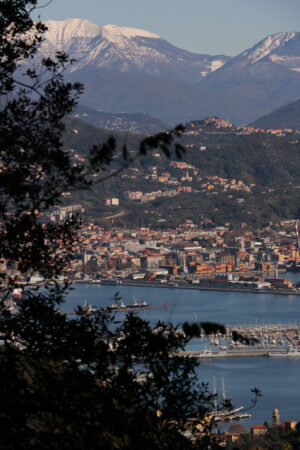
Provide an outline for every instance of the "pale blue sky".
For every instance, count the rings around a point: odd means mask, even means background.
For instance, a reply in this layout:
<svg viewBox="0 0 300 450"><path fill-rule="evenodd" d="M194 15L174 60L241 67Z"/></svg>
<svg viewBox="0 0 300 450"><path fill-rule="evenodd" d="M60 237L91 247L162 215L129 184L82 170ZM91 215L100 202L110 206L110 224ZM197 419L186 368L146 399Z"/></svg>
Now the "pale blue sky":
<svg viewBox="0 0 300 450"><path fill-rule="evenodd" d="M64 20L71 17L85 18L99 25L112 24L140 28L156 33L174 45L196 53L225 54L233 56L250 47L268 35L284 31L300 31L300 0L105 0L52 0L51 4L44 8L39 9L42 20ZM49 0L40 0L40 4L46 4Z"/></svg>

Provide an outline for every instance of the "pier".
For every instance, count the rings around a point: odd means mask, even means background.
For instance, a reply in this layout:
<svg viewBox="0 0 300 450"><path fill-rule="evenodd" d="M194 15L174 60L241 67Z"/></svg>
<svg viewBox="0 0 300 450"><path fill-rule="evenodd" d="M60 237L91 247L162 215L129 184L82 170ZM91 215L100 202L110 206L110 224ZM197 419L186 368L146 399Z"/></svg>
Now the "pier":
<svg viewBox="0 0 300 450"><path fill-rule="evenodd" d="M163 309L167 309L168 307L168 303L163 304L165 305L148 305L124 306L112 307L110 306L102 308L95 308L89 305L86 309L89 314L95 314L99 312L102 313L115 313L122 312L148 310ZM68 315L76 315L75 311L67 312L61 311L61 313Z"/></svg>
<svg viewBox="0 0 300 450"><path fill-rule="evenodd" d="M126 279L127 280L106 280L99 283L105 285L128 286L153 287L157 288L158 287L162 288L175 289L202 290L200 291L217 291L228 292L251 293L260 294L293 295L298 296L300 295L300 291L289 289L284 289L280 288L276 289L258 289L242 287L241 288L235 287L213 287L189 284L182 281L180 281L169 283L170 282L163 283L151 280L151 282L139 280L139 281L130 280Z"/></svg>
<svg viewBox="0 0 300 450"><path fill-rule="evenodd" d="M173 356L177 356L193 358L215 358L250 357L283 357L287 356L287 352L282 351L278 350L271 351L261 350L248 350L250 351L242 350L238 350L233 352L229 351L223 352L214 351L210 352L205 352L192 350L190 351L183 351L171 354Z"/></svg>
<svg viewBox="0 0 300 450"><path fill-rule="evenodd" d="M195 350L187 350L174 353L171 356L179 356L193 358L210 358L255 357L277 357L300 358L300 326L291 324L271 325L239 325L227 326L225 335L219 334L208 336L203 335L200 339L199 349ZM232 338L232 332L237 332L242 336L250 340L250 344L241 343L240 341L234 341Z"/></svg>

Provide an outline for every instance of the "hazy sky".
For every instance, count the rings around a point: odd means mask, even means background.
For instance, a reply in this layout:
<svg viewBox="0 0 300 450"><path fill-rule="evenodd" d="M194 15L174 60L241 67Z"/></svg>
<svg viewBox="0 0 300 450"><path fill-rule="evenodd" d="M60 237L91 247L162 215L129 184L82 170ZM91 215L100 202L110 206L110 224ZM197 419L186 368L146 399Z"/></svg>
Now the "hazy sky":
<svg viewBox="0 0 300 450"><path fill-rule="evenodd" d="M38 10L42 20L64 20L71 17L85 18L99 25L112 24L140 28L156 33L174 45L190 51L199 53L235 55L250 47L268 35L284 31L300 31L300 0L105 0L52 0L51 4ZM41 5L48 3L48 0L40 0Z"/></svg>

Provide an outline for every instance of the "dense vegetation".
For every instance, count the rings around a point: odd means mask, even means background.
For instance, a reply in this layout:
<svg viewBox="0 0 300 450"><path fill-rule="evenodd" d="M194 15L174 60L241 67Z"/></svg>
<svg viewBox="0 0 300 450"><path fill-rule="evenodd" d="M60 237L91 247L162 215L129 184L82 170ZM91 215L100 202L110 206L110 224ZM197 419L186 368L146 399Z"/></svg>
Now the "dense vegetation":
<svg viewBox="0 0 300 450"><path fill-rule="evenodd" d="M179 357L176 353L194 336L226 331L223 325L206 323L182 324L183 333L170 324L160 323L153 329L148 322L130 314L120 324L109 311L92 311L88 308L78 307L72 316L59 311L70 288L67 278L63 284L57 282L57 277L65 275L72 260L80 222L77 217L64 221L46 221L44 213L60 202L62 193L67 191L90 190L107 168L125 166L131 157L129 146L122 146L122 160L115 159L115 141L110 139L93 147L83 161L74 161L75 155L63 148L64 117L73 110L81 90L81 85L65 83L63 73L69 61L66 55L59 52L53 60L47 58L26 70L21 82L15 79L16 68L26 60L30 63L43 38L44 24L31 20L31 14L37 5L37 0L2 0L0 5L0 93L2 104L0 115L0 221L1 225L0 246L0 333L1 337L0 356L1 395L0 416L0 449L27 449L174 449L197 448L183 433L187 419L193 418L205 428L197 443L198 448L205 448L211 429L205 418L212 405L213 396L199 379L195 369L198 365L195 359ZM172 141L181 132L177 130L141 140L136 153L142 155L154 149L166 155L173 149L179 157L182 149ZM24 274L41 274L45 279L42 287L22 284L22 297L16 305L11 305L11 295L16 287L20 287L20 277ZM246 340L233 334L232 338ZM254 389L255 398L260 394Z"/></svg>

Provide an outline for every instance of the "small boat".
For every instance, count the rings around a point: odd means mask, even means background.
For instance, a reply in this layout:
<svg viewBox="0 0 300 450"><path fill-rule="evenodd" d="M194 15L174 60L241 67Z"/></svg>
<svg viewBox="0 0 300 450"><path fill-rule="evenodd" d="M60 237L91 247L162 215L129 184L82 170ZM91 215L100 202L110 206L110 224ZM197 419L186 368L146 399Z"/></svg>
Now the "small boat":
<svg viewBox="0 0 300 450"><path fill-rule="evenodd" d="M94 313L96 312L96 308L92 306L93 305L87 303L86 301L86 299L82 308L86 313Z"/></svg>
<svg viewBox="0 0 300 450"><path fill-rule="evenodd" d="M110 306L110 308L115 309L119 307L119 305L118 304L113 302Z"/></svg>
<svg viewBox="0 0 300 450"><path fill-rule="evenodd" d="M131 307L138 307L140 306L140 302L135 298L134 297L132 304L128 306Z"/></svg>
<svg viewBox="0 0 300 450"><path fill-rule="evenodd" d="M288 348L288 350L286 351L280 351L272 353L273 352L268 352L267 355L269 357L281 357L296 358L300 358L300 350L296 348Z"/></svg>
<svg viewBox="0 0 300 450"><path fill-rule="evenodd" d="M286 355L288 357L296 358L300 358L300 349L299 349L295 347L290 349L289 350Z"/></svg>
<svg viewBox="0 0 300 450"><path fill-rule="evenodd" d="M143 299L141 302L141 306L144 306L145 307L150 305Z"/></svg>

